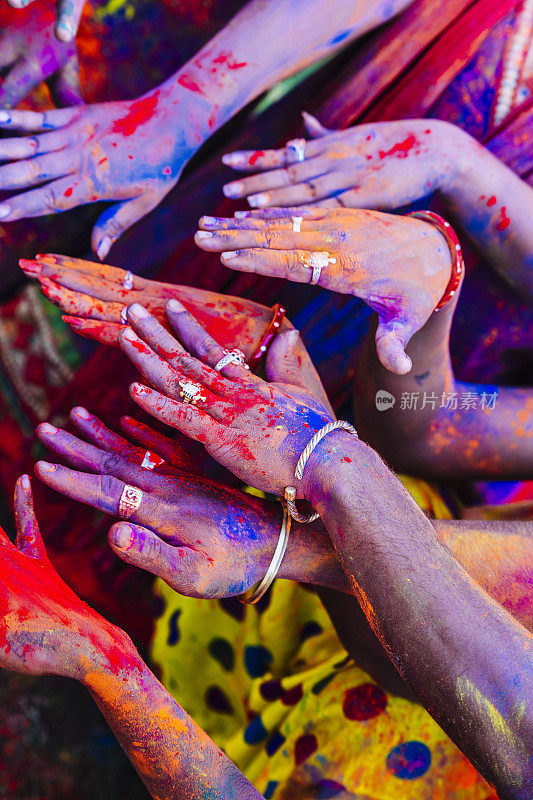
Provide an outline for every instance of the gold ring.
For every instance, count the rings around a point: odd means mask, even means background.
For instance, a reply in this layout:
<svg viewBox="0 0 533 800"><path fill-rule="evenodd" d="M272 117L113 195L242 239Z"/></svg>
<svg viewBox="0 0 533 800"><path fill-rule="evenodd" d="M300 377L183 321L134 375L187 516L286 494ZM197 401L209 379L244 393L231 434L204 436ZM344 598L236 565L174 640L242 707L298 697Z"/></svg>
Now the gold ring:
<svg viewBox="0 0 533 800"><path fill-rule="evenodd" d="M135 513L141 504L143 497L143 492L139 489L133 486L126 484L123 489L119 502L118 516L123 518L128 519Z"/></svg>
<svg viewBox="0 0 533 800"><path fill-rule="evenodd" d="M207 398L203 393L203 387L193 381L187 380L179 381L179 385L181 388L179 395L183 403L195 405L198 402L205 402Z"/></svg>

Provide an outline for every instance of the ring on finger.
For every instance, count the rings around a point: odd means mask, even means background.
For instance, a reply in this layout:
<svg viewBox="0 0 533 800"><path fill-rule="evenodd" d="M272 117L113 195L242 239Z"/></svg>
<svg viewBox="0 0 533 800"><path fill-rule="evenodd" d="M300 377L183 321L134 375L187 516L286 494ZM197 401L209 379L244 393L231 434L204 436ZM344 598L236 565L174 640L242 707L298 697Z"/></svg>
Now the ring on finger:
<svg viewBox="0 0 533 800"><path fill-rule="evenodd" d="M189 380L178 381L181 388L179 395L183 403L195 405L199 402L205 402L207 398L203 392L203 387L199 384Z"/></svg>
<svg viewBox="0 0 533 800"><path fill-rule="evenodd" d="M132 272L128 270L125 274L123 280L122 284L123 288L127 290L131 290L133 287L133 276Z"/></svg>
<svg viewBox="0 0 533 800"><path fill-rule="evenodd" d="M143 497L143 492L136 487L126 484L123 489L119 502L118 516L128 520L137 510L141 504Z"/></svg>
<svg viewBox="0 0 533 800"><path fill-rule="evenodd" d="M305 152L306 140L302 138L297 138L287 142L286 148L294 153L298 162L301 162L305 160Z"/></svg>
<svg viewBox="0 0 533 800"><path fill-rule="evenodd" d="M322 269L330 264L336 263L336 259L330 255L327 251L320 251L307 254L302 257L302 262L312 269L309 285L316 285L320 278Z"/></svg>
<svg viewBox="0 0 533 800"><path fill-rule="evenodd" d="M141 467L150 470L154 470L156 467L166 463L165 460L156 454L148 450L146 450L141 463Z"/></svg>
<svg viewBox="0 0 533 800"><path fill-rule="evenodd" d="M236 348L231 351L226 350L224 354L214 367L215 371L220 372L226 365L232 364L240 366L247 370L249 367L245 361L245 354L240 349Z"/></svg>
<svg viewBox="0 0 533 800"><path fill-rule="evenodd" d="M293 216L292 218L291 216L292 228L293 232L301 232L301 224L303 220L303 217L299 216Z"/></svg>

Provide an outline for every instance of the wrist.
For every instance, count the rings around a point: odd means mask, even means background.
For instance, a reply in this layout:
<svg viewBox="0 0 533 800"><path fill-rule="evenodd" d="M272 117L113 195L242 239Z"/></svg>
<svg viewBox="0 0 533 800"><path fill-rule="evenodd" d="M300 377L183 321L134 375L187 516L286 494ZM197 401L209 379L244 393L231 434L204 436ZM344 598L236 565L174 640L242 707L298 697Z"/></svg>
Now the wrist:
<svg viewBox="0 0 533 800"><path fill-rule="evenodd" d="M479 144L472 137L460 128L450 123L443 123L447 126L444 135L445 146L444 153L444 161L442 169L442 177L439 184L438 194L445 203L454 198L458 187L468 178L477 159L474 151Z"/></svg>
<svg viewBox="0 0 533 800"><path fill-rule="evenodd" d="M332 431L318 443L308 460L302 478L302 489L303 495L320 514L324 506L325 498L330 495L336 485L341 485L359 464L360 460L369 452L373 453L372 449L357 437L343 429Z"/></svg>
<svg viewBox="0 0 533 800"><path fill-rule="evenodd" d="M122 680L133 671L137 671L143 663L129 636L121 629L108 624L108 626L99 628L86 636L86 646L79 648L80 652L75 675L72 675L89 689L95 691L102 685L102 681L113 679Z"/></svg>

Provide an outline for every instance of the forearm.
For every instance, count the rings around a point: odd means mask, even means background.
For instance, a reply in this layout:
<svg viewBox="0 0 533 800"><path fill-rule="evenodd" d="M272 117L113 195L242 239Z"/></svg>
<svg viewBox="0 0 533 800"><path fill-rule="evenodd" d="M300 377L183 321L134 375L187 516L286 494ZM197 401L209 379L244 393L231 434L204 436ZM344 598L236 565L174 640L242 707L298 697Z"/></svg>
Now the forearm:
<svg viewBox="0 0 533 800"><path fill-rule="evenodd" d="M441 542L479 585L531 632L533 632L533 593L531 589L533 574L533 522L521 521L504 521L432 520L433 525Z"/></svg>
<svg viewBox="0 0 533 800"><path fill-rule="evenodd" d="M83 681L91 693L112 729L152 796L158 800L212 800L216 798L258 800L261 796L233 764L170 696L140 658L131 644L129 651L124 653L121 663L113 668L88 670Z"/></svg>
<svg viewBox="0 0 533 800"><path fill-rule="evenodd" d="M450 170L440 190L440 195L450 212L451 218L458 220L462 228L469 236L472 242L503 278L520 292L533 296L533 231L530 222L530 212L533 202L533 189L484 147L461 131L453 156L454 169Z"/></svg>
<svg viewBox="0 0 533 800"><path fill-rule="evenodd" d="M333 53L369 30L380 25L409 5L413 0L396 0L392 2L365 0L336 0L325 9L323 2L311 0L304 5L296 0L279 0L275 4L257 0L251 0L243 9L164 85L180 95L185 90L192 93L199 103L205 105L208 114L203 113L201 135L206 138L248 103L277 82Z"/></svg>
<svg viewBox="0 0 533 800"><path fill-rule="evenodd" d="M504 797L527 797L526 779L533 713L524 699L532 696L532 687L526 685L531 679L530 638L525 630L480 589L436 538L433 527L372 449L344 434L332 434L314 451L304 473L305 494L322 517L365 616L403 678L433 716Z"/></svg>

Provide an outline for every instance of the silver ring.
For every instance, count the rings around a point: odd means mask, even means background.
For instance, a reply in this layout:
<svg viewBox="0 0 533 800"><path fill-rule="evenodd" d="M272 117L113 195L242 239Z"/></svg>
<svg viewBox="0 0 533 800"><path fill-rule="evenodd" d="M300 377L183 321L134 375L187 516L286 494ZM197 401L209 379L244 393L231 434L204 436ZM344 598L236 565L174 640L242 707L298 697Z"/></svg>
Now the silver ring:
<svg viewBox="0 0 533 800"><path fill-rule="evenodd" d="M128 324L127 311L127 307L125 306L123 306L121 310L121 318L123 322L123 323Z"/></svg>
<svg viewBox="0 0 533 800"><path fill-rule="evenodd" d="M141 467L150 470L154 470L156 467L166 463L165 460L156 454L146 449L143 459L141 463Z"/></svg>
<svg viewBox="0 0 533 800"><path fill-rule="evenodd" d="M312 271L309 283L311 285L316 285L320 278L322 269L330 264L336 263L336 259L330 256L329 252L323 251L309 253L303 256L302 260L305 265L311 268Z"/></svg>
<svg viewBox="0 0 533 800"><path fill-rule="evenodd" d="M136 487L126 484L123 489L119 502L118 516L123 518L128 519L135 513L141 504L143 497L143 492Z"/></svg>
<svg viewBox="0 0 533 800"><path fill-rule="evenodd" d="M293 232L301 232L301 224L303 220L303 217L298 216L295 216L291 217L292 224L292 228Z"/></svg>
<svg viewBox="0 0 533 800"><path fill-rule="evenodd" d="M129 290L133 289L133 275L131 271L127 271L123 279L122 285L124 289Z"/></svg>
<svg viewBox="0 0 533 800"><path fill-rule="evenodd" d="M190 380L180 380L178 383L180 387L179 398L180 396L182 403L196 405L197 402L205 402L207 398L203 391L203 387L199 384Z"/></svg>
<svg viewBox="0 0 533 800"><path fill-rule="evenodd" d="M298 162L301 162L305 160L305 152L306 140L302 138L287 141L286 148L293 151L295 155Z"/></svg>
<svg viewBox="0 0 533 800"><path fill-rule="evenodd" d="M224 356L218 361L214 368L218 373L226 366L230 364L235 364L249 370L249 366L245 362L245 354L236 347L233 351L226 351Z"/></svg>

